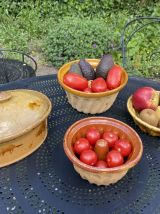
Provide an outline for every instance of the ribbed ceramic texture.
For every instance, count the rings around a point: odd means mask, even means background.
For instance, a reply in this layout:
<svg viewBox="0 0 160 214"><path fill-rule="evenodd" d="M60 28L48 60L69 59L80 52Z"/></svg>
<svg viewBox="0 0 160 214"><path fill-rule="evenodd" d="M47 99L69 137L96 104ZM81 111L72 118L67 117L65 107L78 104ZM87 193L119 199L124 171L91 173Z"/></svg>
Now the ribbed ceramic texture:
<svg viewBox="0 0 160 214"><path fill-rule="evenodd" d="M73 94L66 91L67 97L68 97L68 101L71 105L74 108L80 112L94 114L98 113L102 113L109 109L113 104L118 94L119 93L117 93L107 96L97 98L93 98L81 97Z"/></svg>
<svg viewBox="0 0 160 214"><path fill-rule="evenodd" d="M132 117L134 121L139 127L143 132L147 133L152 136L159 136L160 138L160 128L156 127L153 126L148 124L140 119L137 115L135 109L134 109L132 104L132 100L131 96L128 100L127 105L128 110Z"/></svg>
<svg viewBox="0 0 160 214"><path fill-rule="evenodd" d="M107 185L105 186L116 183L117 182L125 176L128 170L124 170L120 172L116 173L118 172L113 173L115 172L109 173L105 173L105 172L100 174L96 173L88 172L85 170L79 167L74 164L74 169L79 173L82 178L87 180L90 182L88 183L99 185L97 186L102 185Z"/></svg>
<svg viewBox="0 0 160 214"><path fill-rule="evenodd" d="M81 178L78 173L74 170L73 166L66 156L63 149L63 137L68 127L76 121L83 118L88 117L88 115L79 112L71 107L67 100L64 90L60 87L55 76L51 75L49 76L37 77L35 78L0 86L0 90L14 89L19 88L26 88L40 91L47 95L53 103L54 107L48 119L48 136L45 142L36 152L19 162L7 167L1 168L0 173L0 214L160 214L160 143L158 137L152 137L144 133L135 124L127 109L126 104L128 97L134 92L136 88L148 85L158 89L160 83L153 81L149 81L142 79L130 78L128 84L119 94L112 108L100 116L112 117L126 123L136 130L142 139L144 146L144 150L142 158L138 165L130 170L120 181L113 185L107 186L96 186Z"/></svg>

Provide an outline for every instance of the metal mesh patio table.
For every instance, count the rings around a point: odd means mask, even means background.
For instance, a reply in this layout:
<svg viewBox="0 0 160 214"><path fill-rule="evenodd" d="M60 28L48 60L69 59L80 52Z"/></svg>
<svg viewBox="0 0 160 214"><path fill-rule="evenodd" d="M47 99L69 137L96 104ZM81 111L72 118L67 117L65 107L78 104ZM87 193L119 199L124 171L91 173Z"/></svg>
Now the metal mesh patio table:
<svg viewBox="0 0 160 214"><path fill-rule="evenodd" d="M53 106L52 112L49 117L48 126L48 137L41 147L31 155L21 161L6 167L0 169L0 213L3 214L9 213L14 214L39 214L37 213L50 214L60 213L67 214L126 214L160 214L160 139L157 137L153 137L141 132L139 128L135 124L127 111L126 102L128 98L136 88L147 85L153 87L157 90L160 90L160 85L158 82L140 78L130 77L127 86L121 91L111 109L102 114L98 114L97 116L113 117L126 123L136 130L142 139L144 146L144 151L142 159L137 166L130 170L124 178L114 185L106 186L98 186L90 184L79 176L74 170L71 163L63 152L63 137L66 130L71 124L80 119L94 115L80 113L71 107L66 98L65 93L58 83L56 75L48 75L50 76L35 77L6 84L0 86L0 90L5 90L23 88L35 90L39 91L45 94L51 99Z"/></svg>

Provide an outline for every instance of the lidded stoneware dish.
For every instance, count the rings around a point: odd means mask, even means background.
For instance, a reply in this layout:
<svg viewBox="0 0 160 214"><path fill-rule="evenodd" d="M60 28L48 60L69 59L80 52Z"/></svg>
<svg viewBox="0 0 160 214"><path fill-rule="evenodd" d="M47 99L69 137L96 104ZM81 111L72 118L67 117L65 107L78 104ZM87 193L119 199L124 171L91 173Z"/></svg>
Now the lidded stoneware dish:
<svg viewBox="0 0 160 214"><path fill-rule="evenodd" d="M20 160L27 156L36 150L44 141L47 135L47 118L51 110L51 103L47 96L39 92L31 90L20 89L16 90L12 90L8 91L0 92L0 167L6 166L10 164Z"/></svg>

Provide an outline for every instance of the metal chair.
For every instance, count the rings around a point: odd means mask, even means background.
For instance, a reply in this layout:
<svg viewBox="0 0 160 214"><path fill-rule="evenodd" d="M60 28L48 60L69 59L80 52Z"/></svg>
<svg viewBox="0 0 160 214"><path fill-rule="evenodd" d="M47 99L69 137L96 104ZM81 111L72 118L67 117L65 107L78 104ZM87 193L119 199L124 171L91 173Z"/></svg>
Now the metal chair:
<svg viewBox="0 0 160 214"><path fill-rule="evenodd" d="M19 79L23 79L35 76L36 75L37 65L36 61L30 56L22 52L15 50L0 49L0 84L4 84L10 82L15 81Z"/></svg>
<svg viewBox="0 0 160 214"><path fill-rule="evenodd" d="M148 76L148 71L150 71L151 78L160 78L160 17L137 17L132 20L128 21L125 25L122 31L121 38L122 61L123 67L125 67L130 74L133 75L144 76ZM145 36L145 32L150 30L151 35L153 32L155 37L155 34L158 42L159 40L159 46L157 47L152 47L153 51L147 53L147 49L145 53L147 55L143 56L142 57L141 53L135 53L137 52L131 54L131 49L132 49L130 45L131 40L135 39L136 36L139 32L144 37L144 41L146 39L147 44L151 43L152 45L152 41ZM139 44L140 48L142 48L142 44ZM157 36L156 34L157 31Z"/></svg>

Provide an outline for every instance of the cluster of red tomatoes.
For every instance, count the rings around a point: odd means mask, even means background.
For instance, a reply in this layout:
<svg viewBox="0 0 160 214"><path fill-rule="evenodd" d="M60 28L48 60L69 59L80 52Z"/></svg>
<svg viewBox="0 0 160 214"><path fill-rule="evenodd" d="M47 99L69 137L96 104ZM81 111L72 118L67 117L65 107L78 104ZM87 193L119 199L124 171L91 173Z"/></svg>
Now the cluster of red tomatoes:
<svg viewBox="0 0 160 214"><path fill-rule="evenodd" d="M114 89L120 86L121 83L122 69L120 66L116 65L114 65L109 71L107 75L106 79L105 79L101 77L97 77L96 79L92 80L88 80L84 77L76 73L70 72L64 75L63 82L68 86L74 89L88 93L98 93L103 92Z"/></svg>
<svg viewBox="0 0 160 214"><path fill-rule="evenodd" d="M90 127L86 133L85 138L79 138L73 145L73 149L78 158L84 163L93 166L101 168L107 168L116 167L121 165L126 161L132 150L131 142L125 139L121 139L118 135L119 134L112 131L105 131L102 135L98 129L94 127Z"/></svg>

